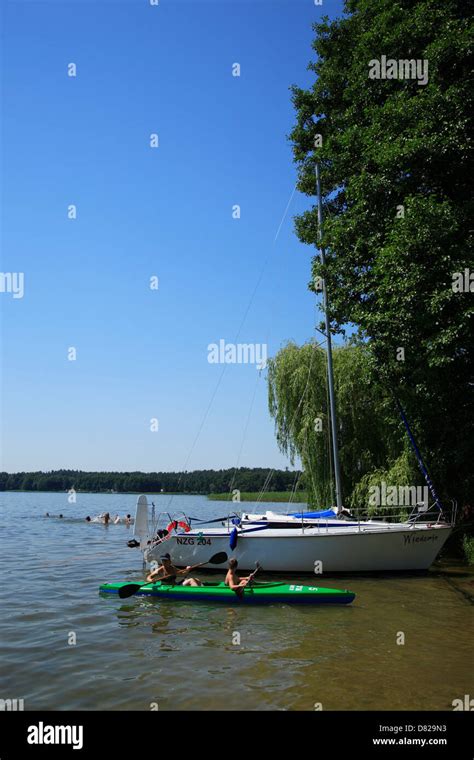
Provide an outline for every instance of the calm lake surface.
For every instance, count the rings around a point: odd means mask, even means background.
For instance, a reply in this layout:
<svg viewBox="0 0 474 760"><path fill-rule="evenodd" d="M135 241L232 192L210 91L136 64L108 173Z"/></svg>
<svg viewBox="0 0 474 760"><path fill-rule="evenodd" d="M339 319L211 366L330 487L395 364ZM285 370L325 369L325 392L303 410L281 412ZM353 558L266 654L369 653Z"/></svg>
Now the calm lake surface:
<svg viewBox="0 0 474 760"><path fill-rule="evenodd" d="M69 504L65 494L0 493L2 605L0 629L0 698L24 699L25 710L100 710L113 709L148 710L156 702L160 710L181 709L314 710L317 702L326 710L394 709L451 710L453 700L474 693L472 646L473 630L473 606L459 588L474 590L474 576L462 565L438 567L424 576L326 577L319 585L352 589L358 596L350 607L248 607L170 602L133 597L123 601L99 596L98 587L102 581L142 581L141 553L126 546L134 528L84 523L85 515L135 513L136 495L77 494L77 504ZM195 517L217 517L227 513L227 504L193 496L160 496L152 497L159 511L183 511ZM405 645L396 644L399 631L405 635ZM263 507L284 512L282 503ZM46 511L65 519L45 518ZM311 576L301 577L301 582L311 582ZM240 646L233 643L240 633Z"/></svg>

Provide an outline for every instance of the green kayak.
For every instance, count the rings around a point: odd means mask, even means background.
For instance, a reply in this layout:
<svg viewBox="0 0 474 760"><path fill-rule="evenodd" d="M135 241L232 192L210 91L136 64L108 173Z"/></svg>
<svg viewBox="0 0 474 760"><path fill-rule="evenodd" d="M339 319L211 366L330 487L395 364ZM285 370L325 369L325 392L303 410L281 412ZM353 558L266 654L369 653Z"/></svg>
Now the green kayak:
<svg viewBox="0 0 474 760"><path fill-rule="evenodd" d="M182 601L206 601L243 604L283 603L302 604L349 604L355 599L355 594L347 590L336 589L276 582L255 582L239 596L222 582L218 583L207 582L197 587L174 585L158 582L143 585L136 595L149 596ZM118 594L120 589L129 584L121 583L105 583L100 586L99 593Z"/></svg>

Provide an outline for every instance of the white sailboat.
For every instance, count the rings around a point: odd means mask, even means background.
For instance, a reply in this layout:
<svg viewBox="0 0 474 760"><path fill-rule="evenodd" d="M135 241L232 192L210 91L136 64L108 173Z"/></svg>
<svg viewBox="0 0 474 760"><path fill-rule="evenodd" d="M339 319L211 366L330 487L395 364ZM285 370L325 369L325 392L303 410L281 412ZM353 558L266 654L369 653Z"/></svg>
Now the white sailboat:
<svg viewBox="0 0 474 760"><path fill-rule="evenodd" d="M227 530L212 528L205 530L195 530L170 535L168 539L146 548L144 556L147 562L158 561L164 553L169 552L175 565L180 566L194 565L203 562L212 555L221 551L237 559L241 570L254 570L257 560L265 571L274 572L328 573L337 572L367 572L425 570L430 566L447 539L452 529L450 525L441 522L433 524L410 524L406 523L362 524L354 528L342 529L338 527L318 527L298 529L246 528Z"/></svg>
<svg viewBox="0 0 474 760"><path fill-rule="evenodd" d="M142 525L139 538L146 562L159 561L161 555L169 553L175 565L184 566L205 563L206 559L219 552L237 558L241 570L252 570L258 561L265 571L309 573L403 571L425 570L429 568L451 533L455 517L455 506L448 521L426 470L401 407L400 412L416 455L435 503L414 506L410 516L401 522L395 515L391 518L358 520L343 508L337 437L337 422L334 390L330 325L328 313L326 285L323 281L323 301L326 323L328 382L336 503L335 508L314 513L292 513L284 515L269 511L261 514L244 514L231 516L218 527L204 527L192 528L190 519L172 520L166 528L157 533L157 522L146 532L143 496L135 525ZM320 241L322 237L322 207L318 165L316 165L316 179L318 202L318 233ZM325 264L325 250L320 244L322 264Z"/></svg>

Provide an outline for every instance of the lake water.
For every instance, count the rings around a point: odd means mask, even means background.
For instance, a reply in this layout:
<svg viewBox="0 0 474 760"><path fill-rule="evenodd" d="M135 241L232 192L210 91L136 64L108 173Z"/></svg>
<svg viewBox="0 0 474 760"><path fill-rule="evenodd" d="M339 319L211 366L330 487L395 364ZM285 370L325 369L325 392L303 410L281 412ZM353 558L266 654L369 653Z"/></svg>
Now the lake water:
<svg viewBox="0 0 474 760"><path fill-rule="evenodd" d="M245 607L171 602L133 597L125 601L99 596L98 585L104 581L138 581L144 579L140 552L127 547L133 528L84 523L85 515L134 513L136 495L77 494L77 504L68 504L66 494L0 493L1 554L0 559L2 586L0 698L24 699L25 710L116 709L145 710L193 709L312 710L320 703L324 710L396 709L451 710L453 700L474 693L472 649L473 606L458 587L474 590L473 576L466 567L447 566L422 576L350 577L325 577L321 585L352 589L358 596L349 607ZM195 496L160 496L152 497L159 511L183 511L198 518L226 515L227 504ZM45 518L45 512L65 514L63 519ZM283 512L282 503L264 507Z"/></svg>

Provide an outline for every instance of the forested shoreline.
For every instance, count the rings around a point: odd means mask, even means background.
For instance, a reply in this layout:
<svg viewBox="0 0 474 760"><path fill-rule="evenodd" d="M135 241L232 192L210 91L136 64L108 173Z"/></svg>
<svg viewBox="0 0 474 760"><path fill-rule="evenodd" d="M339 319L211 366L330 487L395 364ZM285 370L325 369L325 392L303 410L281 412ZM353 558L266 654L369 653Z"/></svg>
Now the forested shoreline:
<svg viewBox="0 0 474 760"><path fill-rule="evenodd" d="M137 492L156 493L165 492L202 494L219 493L229 493L233 488L242 491L259 492L263 487L267 491L291 491L296 483L302 488L300 471L274 470L270 468L232 468L220 470L199 470L188 472L90 472L67 470L10 473L0 472L0 491L64 492L73 489L79 492L118 493Z"/></svg>

